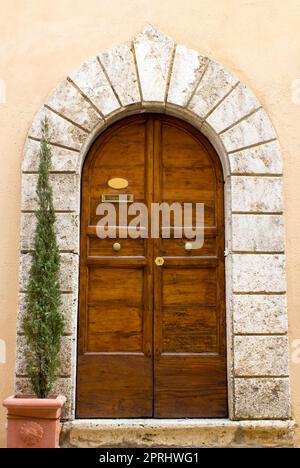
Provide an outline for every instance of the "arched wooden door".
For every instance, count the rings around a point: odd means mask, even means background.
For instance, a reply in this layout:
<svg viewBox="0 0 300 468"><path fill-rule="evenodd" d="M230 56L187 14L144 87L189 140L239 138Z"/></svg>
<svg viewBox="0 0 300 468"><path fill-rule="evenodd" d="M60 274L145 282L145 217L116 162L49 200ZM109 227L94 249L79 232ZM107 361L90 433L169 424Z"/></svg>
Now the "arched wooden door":
<svg viewBox="0 0 300 468"><path fill-rule="evenodd" d="M80 267L80 295L76 414L78 418L191 417L227 417L227 407L224 266L224 237L223 176L219 158L207 140L191 126L177 119L158 114L145 114L124 119L112 126L95 141L84 163L82 182ZM95 211L103 194L132 194L135 201L145 202L149 207L152 202L203 202L205 206L205 239L203 247L189 252L185 250L186 239L169 238L125 239L99 239L96 235L96 225L99 219ZM115 191L108 186L108 180L116 177L126 179L129 187ZM157 257L165 259L162 267L154 264ZM112 250L116 240L122 245L119 251Z"/></svg>

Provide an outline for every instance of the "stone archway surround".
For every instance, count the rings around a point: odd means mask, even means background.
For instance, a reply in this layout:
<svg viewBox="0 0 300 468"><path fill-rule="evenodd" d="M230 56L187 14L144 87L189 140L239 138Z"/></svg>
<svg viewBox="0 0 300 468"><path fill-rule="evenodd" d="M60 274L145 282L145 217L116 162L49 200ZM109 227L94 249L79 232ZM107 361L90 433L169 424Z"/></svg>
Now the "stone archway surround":
<svg viewBox="0 0 300 468"><path fill-rule="evenodd" d="M255 419L290 419L290 405L284 243L284 234L281 154L275 131L266 113L252 92L227 70L195 51L174 43L172 39L148 25L132 42L105 51L85 62L60 83L37 114L28 133L23 158L20 281L16 377L16 390L22 392L30 390L23 359L24 341L20 325L24 311L24 299L30 266L34 227L35 191L41 120L46 114L49 121L51 146L53 155L51 179L53 184L58 236L61 253L61 285L64 312L66 316L66 334L63 339L61 376L55 389L67 395L68 401L64 417L73 420L74 414L76 363L80 189L81 168L87 151L96 137L113 122L132 113L152 111L165 112L190 122L204 133L215 147L222 162L225 180L226 244L226 278L228 353L229 413L232 420Z"/></svg>

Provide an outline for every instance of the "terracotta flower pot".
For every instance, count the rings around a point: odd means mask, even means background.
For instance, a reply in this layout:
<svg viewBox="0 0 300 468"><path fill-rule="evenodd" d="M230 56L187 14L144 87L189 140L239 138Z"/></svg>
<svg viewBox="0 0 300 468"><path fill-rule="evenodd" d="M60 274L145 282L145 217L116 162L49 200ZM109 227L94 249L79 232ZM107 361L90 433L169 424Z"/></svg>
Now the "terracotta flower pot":
<svg viewBox="0 0 300 468"><path fill-rule="evenodd" d="M8 411L7 444L7 448L59 448L60 420L61 410L66 400L64 396L60 395L51 398L43 399L36 398L32 395L15 395L4 400L3 405Z"/></svg>

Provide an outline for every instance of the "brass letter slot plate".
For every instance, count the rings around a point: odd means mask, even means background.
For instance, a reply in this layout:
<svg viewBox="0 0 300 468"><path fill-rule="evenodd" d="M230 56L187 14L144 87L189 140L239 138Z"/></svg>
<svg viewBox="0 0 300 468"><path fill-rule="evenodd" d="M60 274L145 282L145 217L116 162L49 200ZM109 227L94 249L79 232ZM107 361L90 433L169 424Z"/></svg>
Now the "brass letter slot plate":
<svg viewBox="0 0 300 468"><path fill-rule="evenodd" d="M102 202L105 203L130 203L134 201L134 195L132 194L102 194L101 199Z"/></svg>

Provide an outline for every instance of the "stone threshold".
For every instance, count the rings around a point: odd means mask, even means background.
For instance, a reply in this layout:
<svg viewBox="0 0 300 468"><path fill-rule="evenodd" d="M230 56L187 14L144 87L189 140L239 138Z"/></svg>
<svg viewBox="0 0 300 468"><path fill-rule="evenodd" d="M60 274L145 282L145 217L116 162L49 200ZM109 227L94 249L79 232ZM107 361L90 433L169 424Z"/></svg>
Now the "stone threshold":
<svg viewBox="0 0 300 468"><path fill-rule="evenodd" d="M278 420L254 420L232 421L228 419L86 419L82 420L79 419L62 423L61 442L61 448L87 448L140 447L144 448L159 447L188 447L211 448L216 447L220 448L267 447L295 447L294 434L295 423L291 420L286 421Z"/></svg>

